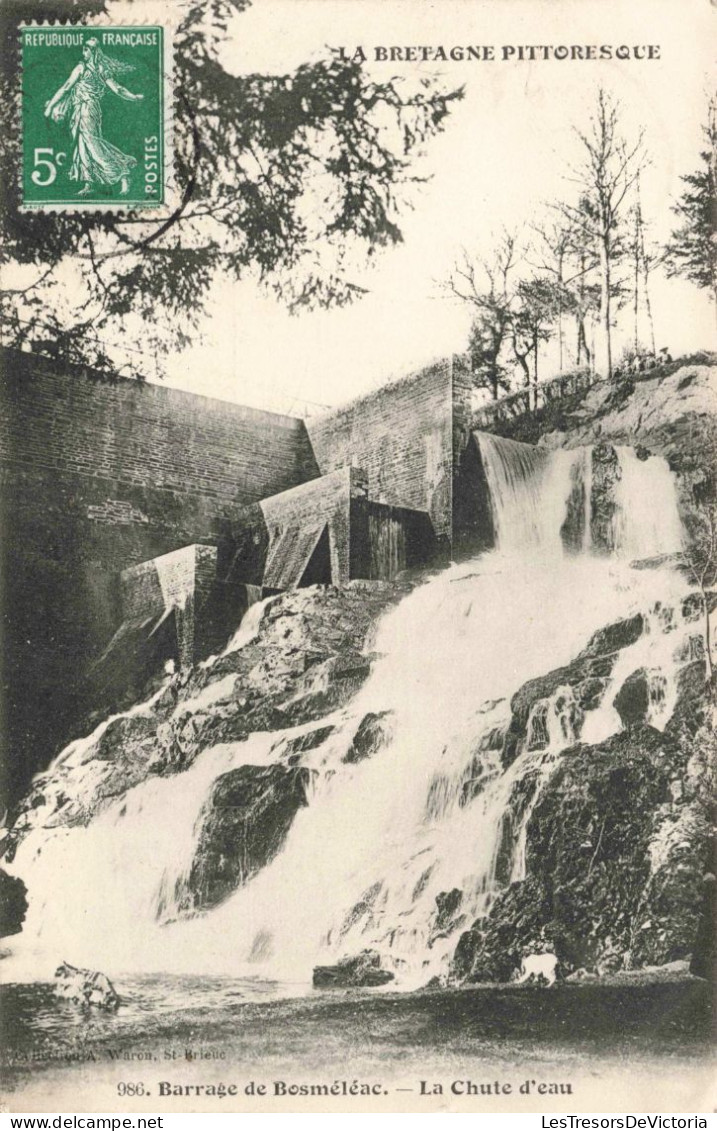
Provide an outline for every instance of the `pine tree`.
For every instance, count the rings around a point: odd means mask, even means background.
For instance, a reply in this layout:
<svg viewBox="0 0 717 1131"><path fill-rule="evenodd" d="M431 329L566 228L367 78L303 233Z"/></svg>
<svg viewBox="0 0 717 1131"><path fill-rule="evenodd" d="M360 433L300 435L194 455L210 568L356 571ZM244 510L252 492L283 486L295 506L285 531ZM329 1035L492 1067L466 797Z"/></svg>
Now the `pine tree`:
<svg viewBox="0 0 717 1131"><path fill-rule="evenodd" d="M694 172L681 177L686 189L672 210L682 221L665 247L664 260L669 276L684 276L697 286L709 290L717 308L717 194L716 190L717 148L717 103L712 99L709 110L708 125L702 130L709 145L700 153L701 164Z"/></svg>

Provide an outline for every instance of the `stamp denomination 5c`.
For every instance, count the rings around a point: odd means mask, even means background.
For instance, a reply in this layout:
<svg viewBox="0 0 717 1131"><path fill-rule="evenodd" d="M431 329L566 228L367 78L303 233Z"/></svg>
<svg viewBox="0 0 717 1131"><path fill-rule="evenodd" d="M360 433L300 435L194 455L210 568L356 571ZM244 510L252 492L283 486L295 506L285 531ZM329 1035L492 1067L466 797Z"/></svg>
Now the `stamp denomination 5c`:
<svg viewBox="0 0 717 1131"><path fill-rule="evenodd" d="M21 30L22 70L22 207L44 210L76 210L159 209L165 205L168 186L168 119L165 88L167 61L165 28L154 26L77 26L25 25Z"/></svg>

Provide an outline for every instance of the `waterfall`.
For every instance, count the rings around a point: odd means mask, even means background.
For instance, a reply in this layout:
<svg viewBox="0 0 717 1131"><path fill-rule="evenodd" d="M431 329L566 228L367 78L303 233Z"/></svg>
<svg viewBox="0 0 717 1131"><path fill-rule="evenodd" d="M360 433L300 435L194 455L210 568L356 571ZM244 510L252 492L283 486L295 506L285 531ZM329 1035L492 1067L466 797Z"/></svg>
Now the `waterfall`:
<svg viewBox="0 0 717 1131"><path fill-rule="evenodd" d="M529 445L493 436L488 433L476 433L490 493L497 547L503 552L521 554L538 552L544 554L561 553L560 530L565 514L566 499L569 493L572 469L580 458L579 453L563 451L551 452Z"/></svg>
<svg viewBox="0 0 717 1131"><path fill-rule="evenodd" d="M578 740L596 742L621 728L612 702L623 678L641 667L649 674L651 724L664 727L674 705L675 660L682 631L665 632L665 607L680 608L686 585L675 572L630 569L629 559L678 547L679 529L672 478L661 460L639 460L622 450L615 556L563 555L560 535L581 452L545 453L482 434L479 443L491 494L498 544L495 551L437 574L407 596L380 621L372 649L379 655L364 686L346 708L331 718L334 729L303 761L312 769L306 807L299 808L280 853L243 887L208 913L183 916L178 899L198 846L205 807L217 776L241 765L270 765L282 740L301 731L253 734L244 742L206 748L188 770L170 777L151 777L116 800L84 827L33 830L25 837L10 870L26 879L31 901L25 931L10 943L12 975L44 977L61 958L116 974L123 971L210 972L308 982L312 967L372 946L404 987L444 974L460 933L489 912L492 902L505 885L526 878L529 820L563 750ZM525 682L570 663L597 629L640 611L647 630L621 653L602 701L583 716L566 684L532 705L524 743L509 767L503 766L502 740L511 718L510 699ZM382 748L357 765L343 760L364 715L392 711L393 723ZM266 601L252 607L227 651L252 643L266 608Z"/></svg>
<svg viewBox="0 0 717 1131"><path fill-rule="evenodd" d="M277 600L275 595L264 599L259 598L260 591L258 587L247 586L251 596L255 598L244 615L238 628L224 650L223 656L238 650L254 640L258 635L262 619L268 607Z"/></svg>
<svg viewBox="0 0 717 1131"><path fill-rule="evenodd" d="M683 543L675 480L665 459L659 456L639 457L631 447L617 447L620 476L616 488L617 504L615 538L616 545L626 558L648 558L680 551Z"/></svg>

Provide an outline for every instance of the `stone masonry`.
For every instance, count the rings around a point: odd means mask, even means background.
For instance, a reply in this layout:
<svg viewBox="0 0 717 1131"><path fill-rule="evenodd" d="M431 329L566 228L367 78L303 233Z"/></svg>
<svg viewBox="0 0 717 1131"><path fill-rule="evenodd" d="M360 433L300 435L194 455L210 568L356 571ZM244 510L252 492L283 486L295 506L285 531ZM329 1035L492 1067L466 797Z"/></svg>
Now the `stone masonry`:
<svg viewBox="0 0 717 1131"><path fill-rule="evenodd" d="M3 529L5 762L11 794L25 787L28 775L45 763L86 706L85 672L96 666L126 621L121 574L187 547L211 547L218 557L212 608L229 616L246 607L246 597L231 597L235 590L265 583L271 588L354 577L387 577L440 554L447 559L454 543L454 486L469 433L469 378L455 362L442 362L309 422L122 378L112 379L32 353L3 349L0 400L0 481Z"/></svg>

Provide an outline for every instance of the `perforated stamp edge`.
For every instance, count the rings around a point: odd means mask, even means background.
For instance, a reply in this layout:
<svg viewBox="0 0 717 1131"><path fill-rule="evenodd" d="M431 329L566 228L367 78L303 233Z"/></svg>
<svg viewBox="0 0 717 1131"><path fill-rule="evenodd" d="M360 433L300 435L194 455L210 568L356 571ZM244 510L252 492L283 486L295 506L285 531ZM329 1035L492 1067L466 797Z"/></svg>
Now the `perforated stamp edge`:
<svg viewBox="0 0 717 1131"><path fill-rule="evenodd" d="M82 213L86 215L116 214L131 215L149 222L168 219L176 209L179 197L174 158L174 134L177 96L174 81L174 39L172 25L133 19L132 23L107 19L102 20L84 21L68 19L58 20L34 20L21 23L18 27L17 52L18 56L16 105L17 109L16 120L18 151L16 175L19 211L24 214L43 213ZM162 67L161 110L164 159L163 177L164 201L155 205L138 205L136 201L108 200L95 201L85 198L75 201L60 202L24 201L24 190L23 45L23 34L29 30L45 31L50 30L62 31L83 30L100 32L113 29L135 31L162 29Z"/></svg>

